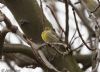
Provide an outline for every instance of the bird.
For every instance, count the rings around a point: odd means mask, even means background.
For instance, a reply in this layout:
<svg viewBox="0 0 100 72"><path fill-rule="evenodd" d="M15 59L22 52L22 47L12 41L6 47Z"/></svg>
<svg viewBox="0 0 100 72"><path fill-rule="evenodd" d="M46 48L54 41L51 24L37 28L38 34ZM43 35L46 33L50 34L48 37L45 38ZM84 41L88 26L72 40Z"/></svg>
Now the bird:
<svg viewBox="0 0 100 72"><path fill-rule="evenodd" d="M49 27L45 27L42 33L41 34L42 40L46 43L52 43L59 42L60 41L59 37L53 29Z"/></svg>

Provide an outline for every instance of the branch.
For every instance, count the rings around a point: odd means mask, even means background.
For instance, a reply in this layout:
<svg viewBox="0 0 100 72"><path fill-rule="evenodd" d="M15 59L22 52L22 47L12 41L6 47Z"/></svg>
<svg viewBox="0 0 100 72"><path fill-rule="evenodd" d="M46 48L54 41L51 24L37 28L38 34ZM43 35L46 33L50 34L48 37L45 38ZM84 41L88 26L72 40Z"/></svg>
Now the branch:
<svg viewBox="0 0 100 72"><path fill-rule="evenodd" d="M65 19L66 24L66 28L65 37L65 41L69 46L68 42L69 30L69 10L68 6L69 8L68 0L64 0L65 4L66 16L66 21Z"/></svg>
<svg viewBox="0 0 100 72"><path fill-rule="evenodd" d="M47 5L47 6L50 10L55 19L57 23L59 28L60 28L62 32L64 32L65 35L65 32L63 28L61 26L58 20L56 15L52 9L52 8Z"/></svg>
<svg viewBox="0 0 100 72"><path fill-rule="evenodd" d="M32 49L30 47L20 44L4 44L4 49L3 47L4 51L3 49L4 53L21 53L26 55L32 58L33 58L33 56Z"/></svg>
<svg viewBox="0 0 100 72"><path fill-rule="evenodd" d="M75 12L73 7L73 11L75 22L78 33L81 39L84 44L88 49L93 51L97 49L90 48L86 43L82 37L82 36L79 30L78 23L76 19L76 17Z"/></svg>
<svg viewBox="0 0 100 72"><path fill-rule="evenodd" d="M67 44L61 43L45 43L41 45L40 45L39 49L46 47L44 46L48 47L48 46L54 50L58 53L64 56L65 55L69 55L67 54L71 53L71 51L68 47ZM61 46L63 47L61 47L63 51L62 51L58 48Z"/></svg>
<svg viewBox="0 0 100 72"><path fill-rule="evenodd" d="M33 53L31 48L27 46L19 44L4 44L4 53L20 53L25 55L29 57L34 59ZM83 70L85 70L89 67L90 67L92 62L91 61L92 55L74 55L75 58L78 63L82 63L84 67L83 66Z"/></svg>
<svg viewBox="0 0 100 72"><path fill-rule="evenodd" d="M33 53L31 48L27 46L20 44L4 44L4 48L2 49L4 49L4 53L20 53L25 55L29 57L34 59ZM88 63L88 66L91 66L92 60L92 55L74 55L75 58L78 63L82 63L83 65L87 65Z"/></svg>
<svg viewBox="0 0 100 72"><path fill-rule="evenodd" d="M33 55L32 49L30 47L20 44L4 44L3 48L3 52L5 56L5 61L9 60L11 60L9 61L14 60L17 65L23 67L29 65L33 65L34 67L34 68L38 66L42 66L37 62L36 61ZM22 61L22 62L21 63L21 61Z"/></svg>
<svg viewBox="0 0 100 72"><path fill-rule="evenodd" d="M62 72L58 70L47 60L47 59L44 54L41 50L36 50L40 47L38 46L33 42L31 40L27 39L28 43L32 48L32 50L34 54L37 58L36 58L38 62L39 60L39 64L40 63L47 67L47 68L56 72Z"/></svg>
<svg viewBox="0 0 100 72"><path fill-rule="evenodd" d="M95 33L92 28L91 28L89 24L91 23L87 20L86 21L86 17L85 19L82 13L81 15L81 13L71 2L70 0L69 2L70 5L73 9L74 7L74 9L79 17L80 17L81 20L84 24L91 35L93 36Z"/></svg>

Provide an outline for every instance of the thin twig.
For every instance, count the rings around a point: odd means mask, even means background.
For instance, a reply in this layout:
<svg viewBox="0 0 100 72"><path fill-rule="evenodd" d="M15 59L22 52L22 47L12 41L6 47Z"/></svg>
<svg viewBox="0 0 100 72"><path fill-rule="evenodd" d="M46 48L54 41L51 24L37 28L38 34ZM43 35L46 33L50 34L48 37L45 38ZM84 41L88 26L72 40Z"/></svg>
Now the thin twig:
<svg viewBox="0 0 100 72"><path fill-rule="evenodd" d="M80 36L74 38L74 39L70 44L72 45L75 41L78 37L79 38L79 37Z"/></svg>
<svg viewBox="0 0 100 72"><path fill-rule="evenodd" d="M90 12L92 13L96 12L100 7L100 3L93 11Z"/></svg>
<svg viewBox="0 0 100 72"><path fill-rule="evenodd" d="M82 44L77 47L77 48L71 50L74 51L75 51L79 49L84 46L84 43L82 43ZM91 41L87 42L85 43L91 43L89 42ZM92 41L94 41L93 39Z"/></svg>
<svg viewBox="0 0 100 72"><path fill-rule="evenodd" d="M89 18L94 22L95 22L96 25L99 26L98 23L97 19L94 13L91 13L91 11L86 5L84 2L85 1L80 0L80 1L82 5L87 11L89 15Z"/></svg>
<svg viewBox="0 0 100 72"><path fill-rule="evenodd" d="M50 8L47 4L47 6L50 10L56 21L59 27L62 31L62 33L63 31L65 35L65 32L63 28L61 26L55 14L51 8L51 6Z"/></svg>
<svg viewBox="0 0 100 72"><path fill-rule="evenodd" d="M84 18L84 17L77 8L73 5L71 1L68 0L69 3L72 8L74 8L74 9L80 18L82 22L83 22L87 29L90 33L90 34L94 35L92 34L95 34L93 30L90 26L90 24L89 26L90 22Z"/></svg>
<svg viewBox="0 0 100 72"><path fill-rule="evenodd" d="M78 24L76 18L75 11L73 7L73 13L75 21L76 26L79 36L86 47L90 50L94 51L96 49L91 49L86 43L82 37L80 32L79 29Z"/></svg>
<svg viewBox="0 0 100 72"><path fill-rule="evenodd" d="M90 12L92 13L96 12L100 7L100 2L99 0L96 1L99 3L99 5L92 11Z"/></svg>
<svg viewBox="0 0 100 72"><path fill-rule="evenodd" d="M68 41L69 31L69 7L68 0L64 0L65 4L66 16L65 23L66 21L66 26L65 37L65 41L68 45Z"/></svg>
<svg viewBox="0 0 100 72"><path fill-rule="evenodd" d="M77 31L75 29L75 31L69 43L70 45L72 42L73 38L74 38Z"/></svg>

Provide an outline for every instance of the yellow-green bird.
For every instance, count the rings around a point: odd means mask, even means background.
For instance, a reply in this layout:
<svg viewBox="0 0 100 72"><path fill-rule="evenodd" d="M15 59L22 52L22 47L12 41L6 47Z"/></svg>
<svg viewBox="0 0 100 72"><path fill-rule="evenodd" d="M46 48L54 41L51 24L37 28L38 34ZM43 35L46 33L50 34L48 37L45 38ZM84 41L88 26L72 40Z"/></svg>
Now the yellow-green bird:
<svg viewBox="0 0 100 72"><path fill-rule="evenodd" d="M58 36L57 36L56 32L51 29L52 28L47 27L46 26L44 30L41 34L41 36L44 42L49 43L59 42L60 41Z"/></svg>

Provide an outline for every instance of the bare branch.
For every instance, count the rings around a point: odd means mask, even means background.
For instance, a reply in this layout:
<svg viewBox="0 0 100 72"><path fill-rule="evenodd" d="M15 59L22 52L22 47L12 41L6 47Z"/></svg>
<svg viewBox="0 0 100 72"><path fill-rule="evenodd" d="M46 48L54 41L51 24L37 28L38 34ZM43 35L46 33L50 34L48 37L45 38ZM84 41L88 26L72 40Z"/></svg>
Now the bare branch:
<svg viewBox="0 0 100 72"><path fill-rule="evenodd" d="M50 10L56 21L59 27L62 31L62 33L63 31L65 35L65 32L63 28L61 26L55 14L51 8L47 5L47 6Z"/></svg>
<svg viewBox="0 0 100 72"><path fill-rule="evenodd" d="M78 23L77 22L75 12L73 7L73 11L75 22L78 33L82 41L86 47L90 50L94 51L96 49L91 49L86 43L82 37L80 31L79 30Z"/></svg>
<svg viewBox="0 0 100 72"><path fill-rule="evenodd" d="M34 54L37 58L36 57L37 61L39 61L40 64L44 64L42 65L45 66L50 69L55 71L56 72L62 72L58 70L47 60L47 59L44 54L41 50L37 50L38 48L38 47L35 43L28 39L27 38L28 43L32 48L32 50Z"/></svg>
<svg viewBox="0 0 100 72"><path fill-rule="evenodd" d="M64 0L65 4L66 16L66 22L65 20L66 24L66 28L65 37L65 41L69 46L68 42L69 30L69 5L68 0Z"/></svg>
<svg viewBox="0 0 100 72"><path fill-rule="evenodd" d="M69 2L70 5L73 9L74 7L74 9L84 24L89 32L92 36L96 34L95 33L92 28L91 28L89 24L90 24L90 22L84 18L84 17L80 12L71 2L70 0Z"/></svg>

